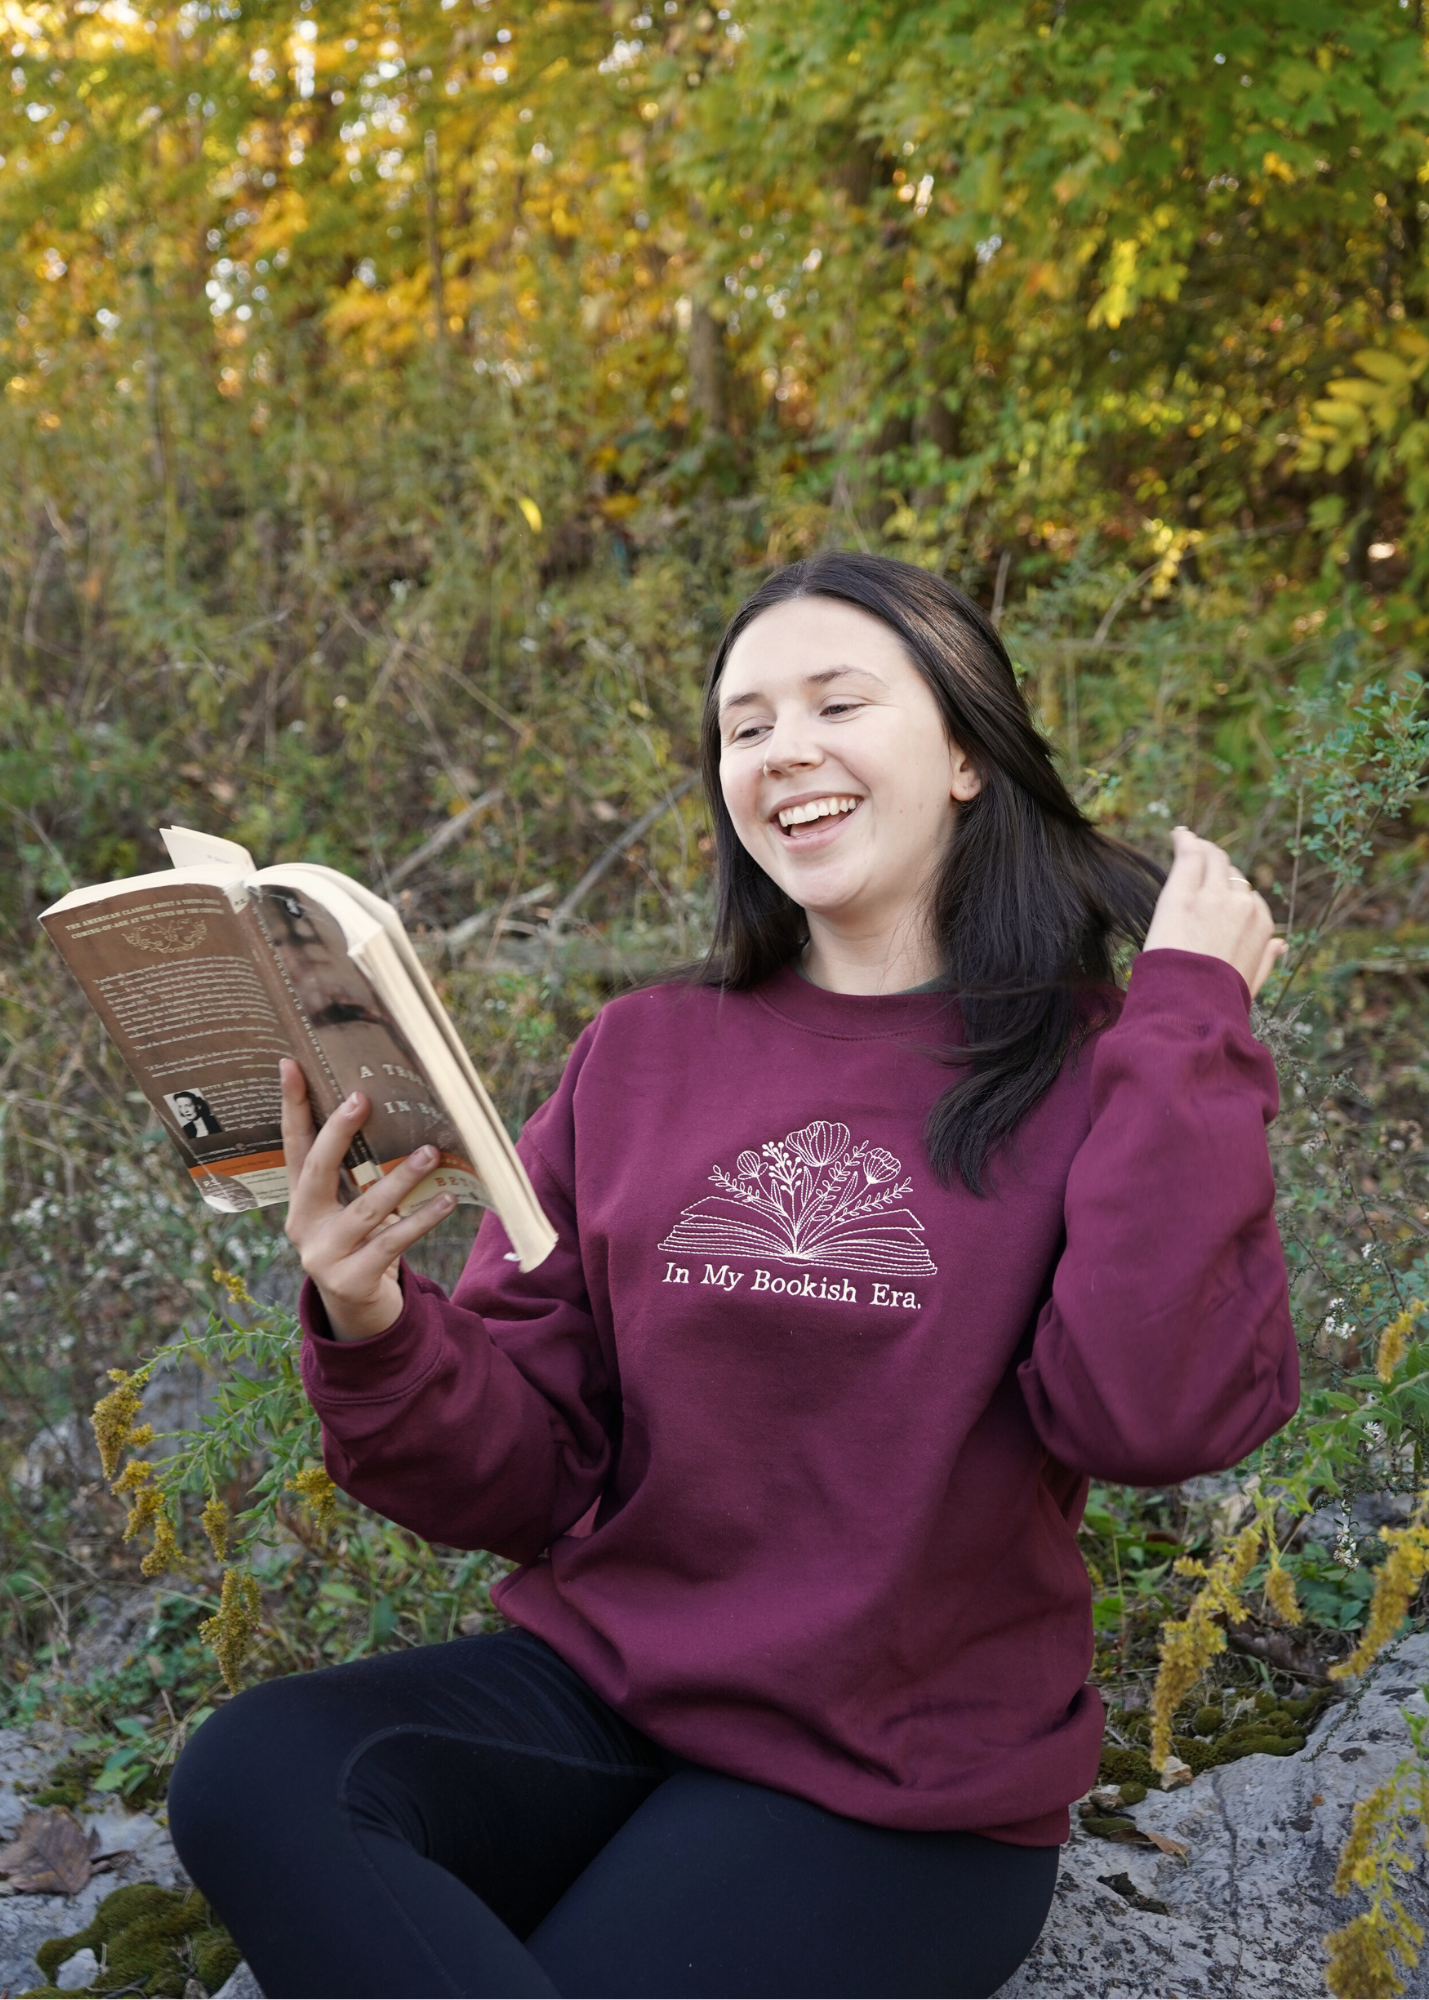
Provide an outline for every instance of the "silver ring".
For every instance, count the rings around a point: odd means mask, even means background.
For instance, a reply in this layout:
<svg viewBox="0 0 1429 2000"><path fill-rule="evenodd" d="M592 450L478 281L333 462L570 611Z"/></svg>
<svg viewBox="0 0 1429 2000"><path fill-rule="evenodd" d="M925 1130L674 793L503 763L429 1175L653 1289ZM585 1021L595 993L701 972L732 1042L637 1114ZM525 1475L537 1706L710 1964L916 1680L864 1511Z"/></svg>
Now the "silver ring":
<svg viewBox="0 0 1429 2000"><path fill-rule="evenodd" d="M1232 870L1229 876L1230 882L1235 885L1250 887L1251 885L1248 878Z"/></svg>

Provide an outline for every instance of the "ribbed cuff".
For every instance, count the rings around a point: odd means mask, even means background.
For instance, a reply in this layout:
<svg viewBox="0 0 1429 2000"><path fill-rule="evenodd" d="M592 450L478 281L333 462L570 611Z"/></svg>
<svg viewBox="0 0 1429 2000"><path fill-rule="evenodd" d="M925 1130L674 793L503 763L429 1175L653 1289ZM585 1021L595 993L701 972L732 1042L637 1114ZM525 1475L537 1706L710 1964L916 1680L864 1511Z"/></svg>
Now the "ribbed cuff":
<svg viewBox="0 0 1429 2000"><path fill-rule="evenodd" d="M1200 1007L1220 1016L1238 1007L1239 1018L1248 1020L1252 996L1243 977L1230 962L1217 956L1176 948L1160 947L1143 951L1135 961L1128 986L1127 1004L1175 1005L1180 1011Z"/></svg>
<svg viewBox="0 0 1429 2000"><path fill-rule="evenodd" d="M359 1341L341 1341L333 1334L321 1296L311 1278L304 1281L297 1310L304 1335L302 1371L306 1387L315 1405L325 1401L378 1400L406 1392L431 1363L427 1351L431 1328L429 1283L402 1263L398 1271L405 1304L397 1319L383 1332Z"/></svg>

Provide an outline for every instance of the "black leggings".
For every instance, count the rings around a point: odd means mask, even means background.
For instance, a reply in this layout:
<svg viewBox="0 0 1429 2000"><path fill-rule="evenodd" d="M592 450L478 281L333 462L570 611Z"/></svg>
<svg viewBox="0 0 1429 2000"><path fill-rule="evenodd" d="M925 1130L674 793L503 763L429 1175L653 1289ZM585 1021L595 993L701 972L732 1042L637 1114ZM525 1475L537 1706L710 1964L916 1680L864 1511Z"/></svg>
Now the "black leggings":
<svg viewBox="0 0 1429 2000"><path fill-rule="evenodd" d="M299 2000L320 1996L550 1995L589 1996L989 1995L1015 1970L1038 1936L1055 1887L1057 1848L1017 1848L965 1832L901 1832L842 1817L803 1800L671 1758L618 1716L541 1640L510 1630L256 1685L206 1720L182 1754L169 1793L170 1826L184 1866L228 1924L266 1994Z"/></svg>

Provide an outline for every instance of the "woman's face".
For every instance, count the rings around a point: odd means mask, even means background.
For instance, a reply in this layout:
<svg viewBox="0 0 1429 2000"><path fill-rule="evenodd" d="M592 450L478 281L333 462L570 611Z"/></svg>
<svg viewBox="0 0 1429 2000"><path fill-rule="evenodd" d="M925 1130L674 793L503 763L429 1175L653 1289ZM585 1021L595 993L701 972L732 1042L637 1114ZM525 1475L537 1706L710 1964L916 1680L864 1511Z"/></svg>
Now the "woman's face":
<svg viewBox="0 0 1429 2000"><path fill-rule="evenodd" d="M976 796L981 782L968 760L948 736L933 694L890 628L860 608L812 595L775 606L754 620L732 647L719 686L722 791L738 836L755 861L809 914L841 927L876 928L923 908L949 838L959 802Z"/></svg>

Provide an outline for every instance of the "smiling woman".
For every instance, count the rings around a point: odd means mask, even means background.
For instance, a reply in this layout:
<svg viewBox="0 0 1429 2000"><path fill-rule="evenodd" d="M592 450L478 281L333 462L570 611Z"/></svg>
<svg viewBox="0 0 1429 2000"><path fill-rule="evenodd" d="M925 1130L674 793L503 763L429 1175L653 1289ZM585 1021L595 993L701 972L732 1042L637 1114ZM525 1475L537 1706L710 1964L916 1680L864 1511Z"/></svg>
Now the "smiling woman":
<svg viewBox="0 0 1429 2000"><path fill-rule="evenodd" d="M720 940L703 982L675 981L609 1002L577 1043L558 1091L527 1124L519 1149L559 1240L542 1266L524 1271L489 1214L453 1298L395 1262L389 1225L420 1160L343 1206L337 1169L369 1111L357 1093L315 1135L295 1068L284 1089L292 1238L304 1261L305 1380L337 1483L428 1540L503 1553L519 1565L494 1593L514 1630L370 1659L238 1695L189 1742L168 1797L178 1851L274 1994L988 1995L1025 1957L1048 1910L1069 1806L1095 1779L1103 1715L1091 1688L1091 1590L1075 1539L1090 1477L1155 1486L1235 1464L1294 1410L1297 1374L1264 1128L1275 1080L1245 1010L1275 951L1265 906L1217 849L1178 828L1174 866L1151 915L1158 870L1091 829L1063 788L987 620L940 580L895 562L832 554L773 576L734 620L709 676L704 763L719 828ZM1112 942L1146 936L1126 994L1111 984Z"/></svg>

